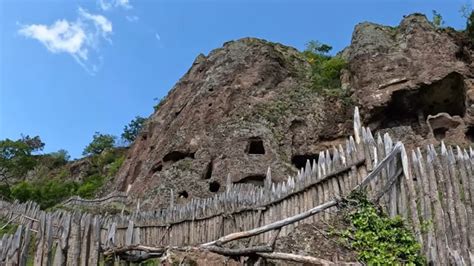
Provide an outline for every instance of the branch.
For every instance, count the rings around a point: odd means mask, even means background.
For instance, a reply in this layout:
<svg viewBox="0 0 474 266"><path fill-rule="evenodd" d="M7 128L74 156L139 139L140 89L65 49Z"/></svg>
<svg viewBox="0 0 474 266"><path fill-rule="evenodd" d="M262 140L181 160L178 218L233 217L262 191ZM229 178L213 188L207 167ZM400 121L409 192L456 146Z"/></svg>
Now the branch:
<svg viewBox="0 0 474 266"><path fill-rule="evenodd" d="M162 254L165 252L166 248L153 247L149 246L141 245L131 245L129 246L122 247L107 249L109 250L104 251L104 256L108 256L108 255L124 253L128 251L133 251L135 250L142 251L150 253L157 253Z"/></svg>
<svg viewBox="0 0 474 266"><path fill-rule="evenodd" d="M264 233L273 230L278 229L284 226L291 224L309 217L315 214L323 211L329 208L337 205L338 201L332 200L309 210L291 217L260 227L247 231L232 233L228 235L222 237L217 240L206 243L201 245L201 247L206 247L214 245L221 245L225 243L243 238L245 238Z"/></svg>
<svg viewBox="0 0 474 266"><path fill-rule="evenodd" d="M333 265L334 263L330 261L310 256L298 255L294 254L277 252L272 252L274 253L257 253L257 255L267 259L282 260L297 262L321 265L321 264L326 265Z"/></svg>

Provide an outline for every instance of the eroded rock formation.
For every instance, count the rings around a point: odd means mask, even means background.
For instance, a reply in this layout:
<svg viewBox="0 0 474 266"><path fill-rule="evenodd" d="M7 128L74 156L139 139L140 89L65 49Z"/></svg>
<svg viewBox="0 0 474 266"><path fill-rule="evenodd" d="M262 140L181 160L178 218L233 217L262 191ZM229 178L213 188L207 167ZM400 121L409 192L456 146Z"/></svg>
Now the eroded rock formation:
<svg viewBox="0 0 474 266"><path fill-rule="evenodd" d="M425 142L444 139L445 141L466 144L470 142L468 130L474 121L472 104L473 86L471 60L471 49L464 35L451 29L439 29L430 23L424 15L414 14L404 18L398 27L391 27L368 23L362 23L356 26L351 45L342 53L349 63L349 70L344 74L345 86L350 88L357 103L362 109L365 117L372 129L387 130L407 143L411 142L420 145ZM434 120L428 118L445 112L444 118L458 122L437 126L430 125Z"/></svg>
<svg viewBox="0 0 474 266"><path fill-rule="evenodd" d="M164 103L151 117L147 128L130 149L128 157L120 171L116 189L125 190L131 184L131 196L145 199L145 206L166 206L172 188L179 202L189 200L193 197L208 197L224 189L228 173L233 181L261 185L268 166L272 167L275 180L280 180L295 172L308 158L312 158L321 150L330 146L332 142L350 131L351 108L336 100L329 102L308 86L308 74L309 65L301 54L293 48L256 39L247 38L227 43L222 47L211 52L208 56L199 55L191 68L169 93Z"/></svg>
<svg viewBox="0 0 474 266"><path fill-rule="evenodd" d="M168 204L170 189L174 190L178 203L187 201L194 197L207 197L224 190L226 177L229 173L232 181L262 185L267 166L271 166L275 181L283 179L304 165L307 159L317 159L319 151L339 143L345 135L351 132L351 102L361 107L362 116L373 131L389 131L407 144L421 144L443 140L468 145L474 138L474 82L472 78L471 49L463 34L450 29L437 29L423 15L415 14L404 18L397 28L368 23L356 25L351 45L340 54L348 61L348 67L341 77L342 89L349 90L352 99L339 99L324 96L310 87L309 65L299 51L286 46L252 38L247 38L227 43L207 56L201 55L197 57L191 68L170 92L162 105L150 118L146 129L133 145L112 189L125 190L130 187L130 193L134 199L141 199L142 206L162 207Z"/></svg>

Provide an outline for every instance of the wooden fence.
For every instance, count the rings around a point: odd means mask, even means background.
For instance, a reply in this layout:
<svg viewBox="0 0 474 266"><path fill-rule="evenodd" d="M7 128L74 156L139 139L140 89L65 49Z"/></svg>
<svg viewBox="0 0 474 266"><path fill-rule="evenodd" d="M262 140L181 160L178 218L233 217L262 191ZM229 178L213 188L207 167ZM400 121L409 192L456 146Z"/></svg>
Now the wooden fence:
<svg viewBox="0 0 474 266"><path fill-rule="evenodd" d="M229 177L224 192L208 199L194 199L185 205L176 205L172 199L168 208L154 211L136 211L129 215L117 215L99 216L86 213L61 211L49 212L40 210L37 204L29 202L24 204L0 202L0 216L16 224L21 224L14 235L4 235L0 242L0 261L8 265L25 265L28 259L36 265L97 265L104 251L135 245L144 245L154 247L181 246L194 246L213 241L231 233L249 230L297 215L339 197L345 196L353 189L362 185L367 186L370 197L380 197L381 204L391 216L400 215L406 219L423 247L423 251L429 260L436 264L457 264L474 265L474 219L473 215L474 199L474 152L456 147L446 147L443 142L437 151L431 144L424 150L416 149L407 153L401 142L395 145L388 134L373 137L369 128L361 127L358 111L356 107L354 117L354 136L347 139L346 144L321 152L317 160L310 162L294 176L281 183L272 183L270 168L263 188L245 184L232 184ZM333 207L298 222L281 228L280 235L286 235L300 224L331 218L337 209ZM266 243L273 239L270 231L252 237L249 244ZM367 184L361 184L363 180L368 180Z"/></svg>

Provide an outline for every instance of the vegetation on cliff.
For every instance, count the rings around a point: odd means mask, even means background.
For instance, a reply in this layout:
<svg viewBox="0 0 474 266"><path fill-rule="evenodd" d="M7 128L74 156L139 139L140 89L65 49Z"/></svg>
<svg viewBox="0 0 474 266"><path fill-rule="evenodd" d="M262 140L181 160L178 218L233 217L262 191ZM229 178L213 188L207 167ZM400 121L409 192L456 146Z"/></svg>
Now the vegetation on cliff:
<svg viewBox="0 0 474 266"><path fill-rule="evenodd" d="M404 220L398 216L391 218L378 207L370 201L369 201L364 193L359 192L350 196L348 212L345 215L345 219L349 228L339 233L342 237L344 243L357 252L359 261L372 265L388 264L393 265L401 264L408 265L426 265L425 259L421 254L421 245L417 242L415 237L406 225Z"/></svg>

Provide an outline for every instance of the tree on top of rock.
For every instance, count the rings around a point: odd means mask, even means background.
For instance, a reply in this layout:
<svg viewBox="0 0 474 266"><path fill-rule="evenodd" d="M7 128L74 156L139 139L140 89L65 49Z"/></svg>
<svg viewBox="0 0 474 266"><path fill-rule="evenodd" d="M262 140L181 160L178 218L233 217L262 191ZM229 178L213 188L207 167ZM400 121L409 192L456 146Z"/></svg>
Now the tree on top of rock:
<svg viewBox="0 0 474 266"><path fill-rule="evenodd" d="M132 143L137 137L140 133L147 120L148 119L138 116L136 116L129 124L124 127L124 130L121 136L123 140L124 140L129 143Z"/></svg>
<svg viewBox="0 0 474 266"><path fill-rule="evenodd" d="M114 147L116 138L115 136L108 134L102 134L98 132L94 133L92 142L88 145L86 147L83 152L83 155L96 155L101 153L105 150Z"/></svg>

